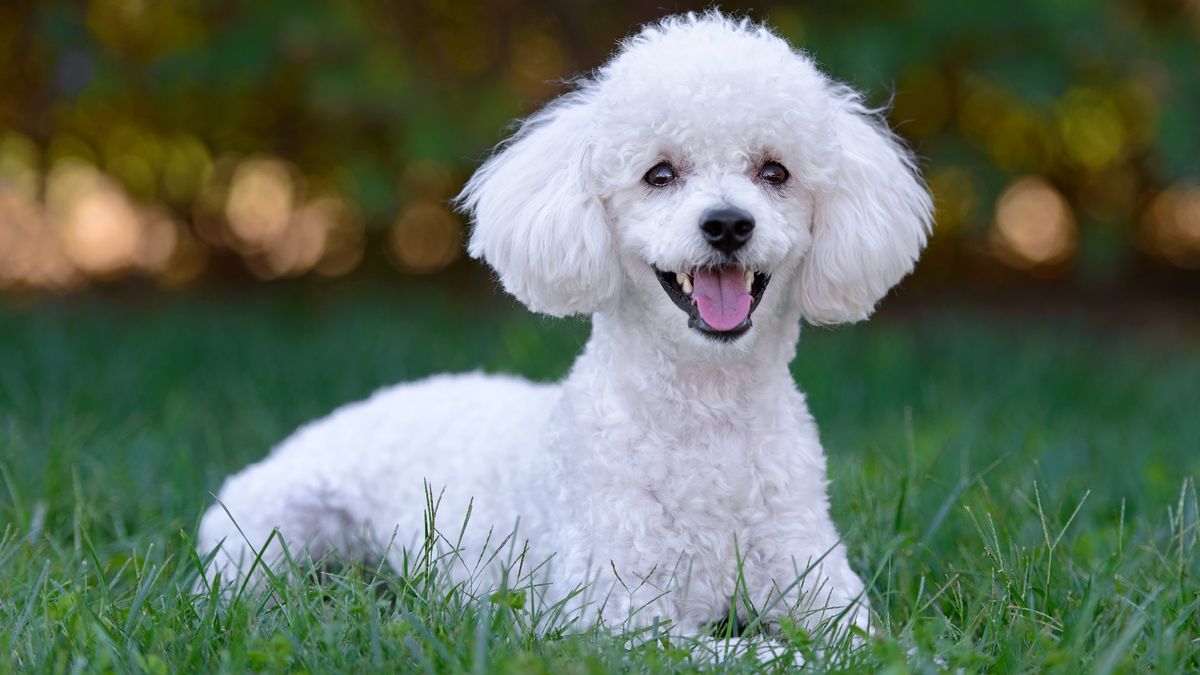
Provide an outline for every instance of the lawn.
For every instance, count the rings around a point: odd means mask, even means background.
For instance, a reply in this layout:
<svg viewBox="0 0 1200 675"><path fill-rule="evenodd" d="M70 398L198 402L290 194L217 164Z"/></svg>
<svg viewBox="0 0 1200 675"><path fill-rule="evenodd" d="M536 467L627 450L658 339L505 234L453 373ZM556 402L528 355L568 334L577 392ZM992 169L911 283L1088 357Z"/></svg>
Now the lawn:
<svg viewBox="0 0 1200 675"><path fill-rule="evenodd" d="M388 383L446 370L486 369L551 380L562 375L588 335L585 322L534 319L503 299L434 290L318 289L305 287L174 296L127 294L6 303L0 320L0 670L279 671L673 672L695 670L685 640L633 640L599 630L564 632L551 627L515 593L474 598L443 583L427 570L345 570L317 583L281 581L266 594L247 593L228 606L191 594L198 563L190 545L199 516L224 476L261 455L299 423ZM1150 327L1080 316L1053 317L928 307L920 312L894 310L867 324L841 329L805 329L794 370L822 430L831 465L834 518L845 534L855 568L869 581L880 630L852 655L818 649L798 631L784 637L816 670L1058 672L1195 671L1200 668L1200 561L1196 475L1200 470L1200 338L1163 322ZM751 659L732 659L717 666L731 671L759 668Z"/></svg>

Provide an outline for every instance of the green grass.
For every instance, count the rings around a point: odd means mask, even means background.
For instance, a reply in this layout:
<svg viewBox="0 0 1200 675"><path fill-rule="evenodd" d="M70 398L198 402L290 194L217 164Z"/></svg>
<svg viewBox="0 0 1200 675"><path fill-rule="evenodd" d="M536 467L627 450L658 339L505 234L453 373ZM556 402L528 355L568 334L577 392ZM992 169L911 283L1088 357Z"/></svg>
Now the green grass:
<svg viewBox="0 0 1200 675"><path fill-rule="evenodd" d="M198 564L190 544L198 518L224 476L259 456L298 424L384 384L446 370L506 370L545 380L562 376L587 336L586 324L532 319L500 299L413 292L307 291L200 297L81 298L7 307L0 318L0 670L281 671L671 672L696 669L679 640L645 642L597 630L557 631L518 594L474 599L418 565L406 572L349 570L320 584L278 581L269 594L248 594L228 606L190 595ZM837 661L793 631L787 644L807 654L813 668L902 673L960 667L969 672L1195 671L1200 668L1200 566L1196 476L1200 468L1200 346L1169 329L1123 328L1085 318L1039 319L944 310L881 319L840 330L805 330L794 371L819 422L830 459L834 508L857 570L867 578L882 627L860 650ZM752 660L730 660L721 669L754 670Z"/></svg>

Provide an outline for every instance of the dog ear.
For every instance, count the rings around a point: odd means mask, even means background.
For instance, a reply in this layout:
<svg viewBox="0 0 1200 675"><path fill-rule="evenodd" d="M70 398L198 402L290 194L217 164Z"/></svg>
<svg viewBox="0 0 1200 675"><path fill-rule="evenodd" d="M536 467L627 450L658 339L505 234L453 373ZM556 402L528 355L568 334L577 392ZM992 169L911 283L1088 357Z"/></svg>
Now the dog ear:
<svg viewBox="0 0 1200 675"><path fill-rule="evenodd" d="M554 316L593 313L612 300L618 293L621 278L611 234L601 201L589 190L591 147L588 141L590 119L587 102L577 95L559 100L524 122L519 131L471 177L456 201L474 219L468 250L472 257L486 260L496 271L504 288L532 310Z"/></svg>
<svg viewBox="0 0 1200 675"><path fill-rule="evenodd" d="M807 321L816 325L858 321L868 317L880 299L911 270L925 242L931 226L932 201L910 157L886 126L864 107L852 89L835 87L832 115L837 161L832 184L815 197L812 244L799 272L798 302Z"/></svg>

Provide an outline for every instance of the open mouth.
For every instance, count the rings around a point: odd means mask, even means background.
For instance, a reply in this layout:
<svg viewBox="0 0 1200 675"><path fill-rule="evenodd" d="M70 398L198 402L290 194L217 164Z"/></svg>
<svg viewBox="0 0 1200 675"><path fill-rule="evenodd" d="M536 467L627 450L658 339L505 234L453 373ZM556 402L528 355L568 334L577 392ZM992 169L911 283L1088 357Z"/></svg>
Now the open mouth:
<svg viewBox="0 0 1200 675"><path fill-rule="evenodd" d="M657 278L672 302L687 314L689 327L708 337L723 341L732 341L746 333L752 325L751 315L761 300L770 279L768 274L737 266L714 267L698 267L686 272L667 272L654 268Z"/></svg>

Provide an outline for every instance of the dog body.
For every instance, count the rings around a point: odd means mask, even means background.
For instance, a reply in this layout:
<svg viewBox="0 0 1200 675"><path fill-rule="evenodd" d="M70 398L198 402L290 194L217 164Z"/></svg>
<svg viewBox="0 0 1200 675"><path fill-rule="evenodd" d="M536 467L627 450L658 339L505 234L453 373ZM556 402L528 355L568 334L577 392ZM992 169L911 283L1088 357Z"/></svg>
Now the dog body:
<svg viewBox="0 0 1200 675"><path fill-rule="evenodd" d="M589 314L594 318L591 339L561 386L540 385L502 376L444 376L384 390L298 431L264 460L230 479L201 524L200 550L220 549L213 568L238 577L274 529L316 557L326 552L402 555L425 531L426 484L442 495L437 525L468 558L480 555L519 522L516 541L529 540L528 561L542 561L550 601L585 588L573 601L585 615L615 623L669 621L692 634L735 609L742 621L761 611L768 627L786 615L809 626L832 616L865 626L868 616L862 582L851 569L828 512L825 460L813 420L789 373L802 322L833 323L861 320L914 263L928 233L931 203L907 155L850 90L831 81L768 29L710 14L667 19L633 36L597 75L531 118L466 185L459 203L475 219L469 250L495 267L503 286L529 308L550 315ZM454 539L470 508L470 525Z"/></svg>
<svg viewBox="0 0 1200 675"><path fill-rule="evenodd" d="M768 607L785 590L793 595L774 603L774 614L796 611L802 587L814 601L802 612L815 620L849 606L863 591L827 514L824 459L814 425L786 370L765 364L749 378L724 378L719 368L699 362L682 374L673 366L655 372L653 347L643 370L626 350L607 350L604 321L598 318L593 338L563 385L541 385L510 377L467 374L390 387L298 430L267 458L229 479L202 525L200 547L206 552L224 540L217 564L225 579L237 579L254 555L247 543L261 548L275 529L315 559L330 552L364 558L387 551L395 565L424 538L428 483L437 504L437 528L467 561L453 569L463 578L479 573L476 560L495 555L504 567L528 539L527 565L547 561L548 604L587 583L578 607L615 623L670 621L689 633L721 618L747 594L754 608ZM277 540L265 551L264 560L275 561L282 551ZM747 408L757 411L751 419L729 421ZM461 540L456 539L470 508L470 520ZM515 542L504 541L519 520Z"/></svg>

